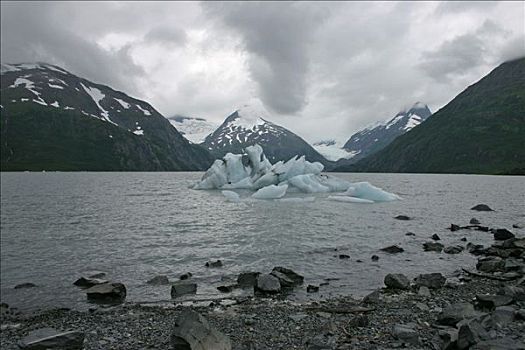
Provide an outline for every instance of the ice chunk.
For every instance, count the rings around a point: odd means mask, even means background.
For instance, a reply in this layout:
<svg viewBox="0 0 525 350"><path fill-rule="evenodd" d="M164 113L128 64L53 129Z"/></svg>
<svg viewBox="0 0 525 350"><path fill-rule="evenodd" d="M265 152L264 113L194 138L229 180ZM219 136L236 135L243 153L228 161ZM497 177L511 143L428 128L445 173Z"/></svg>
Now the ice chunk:
<svg viewBox="0 0 525 350"><path fill-rule="evenodd" d="M348 196L361 198L370 200L376 202L384 202L393 201L401 199L400 197L395 194L387 192L379 188L374 186L367 182L361 182L357 183L353 183L344 194Z"/></svg>
<svg viewBox="0 0 525 350"><path fill-rule="evenodd" d="M228 201L233 202L238 202L240 201L240 197L237 193L233 191L223 190L222 193L227 199Z"/></svg>
<svg viewBox="0 0 525 350"><path fill-rule="evenodd" d="M252 195L253 198L260 199L274 199L283 197L286 193L286 191L288 187L288 185L278 186L274 185L270 185L260 189Z"/></svg>
<svg viewBox="0 0 525 350"><path fill-rule="evenodd" d="M227 183L227 179L226 166L225 162L221 159L217 159L212 165L206 172L200 182L194 186L194 189L216 189L220 188Z"/></svg>
<svg viewBox="0 0 525 350"><path fill-rule="evenodd" d="M261 146L257 144L247 147L246 150L252 169L251 178L255 177L257 178L268 171L272 166L263 153L263 150Z"/></svg>
<svg viewBox="0 0 525 350"><path fill-rule="evenodd" d="M242 162L242 155L236 155L231 153L227 153L223 158L226 163L226 169L228 181L230 183L234 183L242 180L249 175L246 170Z"/></svg>
<svg viewBox="0 0 525 350"><path fill-rule="evenodd" d="M278 175L270 171L261 177L256 181L255 181L253 185L253 189L259 189L273 184L277 184L279 182L278 179Z"/></svg>
<svg viewBox="0 0 525 350"><path fill-rule="evenodd" d="M329 195L328 200L343 202L358 203L364 203L371 204L375 202L371 200L354 197L348 196L330 196Z"/></svg>
<svg viewBox="0 0 525 350"><path fill-rule="evenodd" d="M293 186L297 188L303 192L310 193L318 193L329 192L329 188L321 184L316 176L312 174L306 174L302 175L298 175L294 177L289 179L288 182L291 186Z"/></svg>
<svg viewBox="0 0 525 350"><path fill-rule="evenodd" d="M294 203L298 203L311 202L315 201L315 197L291 197L289 198L284 198L276 199L276 201L289 203L288 202Z"/></svg>
<svg viewBox="0 0 525 350"><path fill-rule="evenodd" d="M352 184L348 181L344 180L328 175L319 175L317 178L320 184L324 186L328 187L330 192L343 192L347 190L351 185Z"/></svg>
<svg viewBox="0 0 525 350"><path fill-rule="evenodd" d="M247 177L235 183L229 184L228 183L223 185L222 188L225 189L250 189L254 186L253 185L251 178Z"/></svg>

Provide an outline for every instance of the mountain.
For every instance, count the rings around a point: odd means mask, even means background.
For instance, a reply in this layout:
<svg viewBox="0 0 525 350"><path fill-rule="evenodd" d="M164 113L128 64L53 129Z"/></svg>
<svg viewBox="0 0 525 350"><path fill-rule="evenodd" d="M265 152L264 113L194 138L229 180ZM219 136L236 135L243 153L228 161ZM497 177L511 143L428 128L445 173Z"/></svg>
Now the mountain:
<svg viewBox="0 0 525 350"><path fill-rule="evenodd" d="M1 135L1 170L35 170L154 171L203 170L212 162L211 154L201 147L190 144L166 119L149 104L104 85L97 84L77 76L59 67L43 63L31 64L2 64L1 69L0 131Z"/></svg>
<svg viewBox="0 0 525 350"><path fill-rule="evenodd" d="M218 126L218 124L209 121L203 118L195 118L177 115L172 117L168 118L169 122L187 139L191 142L195 144L199 144L203 142L205 138L215 130Z"/></svg>
<svg viewBox="0 0 525 350"><path fill-rule="evenodd" d="M229 152L234 153L242 153L245 147L258 143L263 149L268 159L273 163L280 160L288 160L297 155L302 156L303 154L308 161L318 161L324 164L329 163L326 159L301 138L289 130L271 122L266 119L268 114L261 105L251 104L253 105L245 105L228 116L222 124L211 134L205 138L203 145L206 148L216 156L221 157Z"/></svg>
<svg viewBox="0 0 525 350"><path fill-rule="evenodd" d="M427 105L417 102L411 107L399 112L392 118L386 122L377 123L358 132L352 135L348 141L343 145L343 149L353 155L350 159L341 161L340 164L351 164L357 161L377 152L385 147L399 136L407 132L427 119L432 114Z"/></svg>
<svg viewBox="0 0 525 350"><path fill-rule="evenodd" d="M525 174L525 57L515 60L503 63L478 82L470 86L418 127L399 137L384 149L353 165L338 170L386 172L455 173L514 174Z"/></svg>
<svg viewBox="0 0 525 350"><path fill-rule="evenodd" d="M331 161L336 161L344 159L350 159L357 155L359 152L349 151L345 150L340 143L335 140L329 139L331 140L324 140L317 142L313 143L312 145L314 149L328 160Z"/></svg>

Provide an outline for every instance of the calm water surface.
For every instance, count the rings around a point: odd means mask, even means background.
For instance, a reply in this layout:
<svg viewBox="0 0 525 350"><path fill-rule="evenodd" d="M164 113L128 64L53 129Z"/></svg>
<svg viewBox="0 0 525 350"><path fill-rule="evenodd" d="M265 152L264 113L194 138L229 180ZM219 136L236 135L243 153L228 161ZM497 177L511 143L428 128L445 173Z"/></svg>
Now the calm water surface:
<svg viewBox="0 0 525 350"><path fill-rule="evenodd" d="M91 271L105 271L110 279L123 282L128 288L128 301L169 300L169 286L149 286L144 283L155 275L164 274L175 281L181 273L192 272L199 285L198 298L217 297L216 287L228 283L220 280L245 271L268 271L277 264L291 268L305 275L305 284L318 284L327 278L335 278L315 296L305 294L302 288L290 297L301 300L345 294L362 295L380 286L386 273L402 272L412 277L424 272L451 272L463 266L472 267L475 258L466 253L455 255L423 252L421 244L436 232L445 244L466 244L459 239L466 236L470 242L489 244L492 236L487 233L462 231L452 233L445 228L452 223L467 224L472 216L491 227L508 227L525 221L525 177L393 174L334 174L351 182L366 181L402 196L403 201L375 204L359 204L328 201L325 195L317 195L316 201L303 203L249 200L247 191L242 203L228 203L219 191L197 191L188 189L203 173L1 173L1 300L13 306L28 309L62 306L78 308L87 308L84 292L71 284L79 277ZM398 243L405 249L404 253L393 255L379 252L379 248ZM207 270L203 265L210 259L223 259L224 268ZM468 209L479 203L485 203L497 210L493 212L475 212ZM36 288L13 290L14 285L26 282L38 284ZM392 218L401 214L413 217L411 221L399 221ZM349 254L351 259L341 261L335 254ZM381 257L376 263L369 259L374 253ZM524 230L515 230L518 235L525 235ZM414 237L406 236L407 231L415 233Z"/></svg>

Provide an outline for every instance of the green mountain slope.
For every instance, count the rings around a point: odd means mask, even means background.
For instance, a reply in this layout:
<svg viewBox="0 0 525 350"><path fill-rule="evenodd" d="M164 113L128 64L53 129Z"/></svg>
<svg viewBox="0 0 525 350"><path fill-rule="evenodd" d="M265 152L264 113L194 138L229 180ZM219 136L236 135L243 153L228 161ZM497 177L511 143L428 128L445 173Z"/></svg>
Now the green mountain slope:
<svg viewBox="0 0 525 350"><path fill-rule="evenodd" d="M76 76L58 67L45 64L19 64L15 65L2 65L0 109L1 171L46 170L134 171L159 171L204 170L212 163L211 155L203 147L189 143L165 118L146 102L132 98L123 93Z"/></svg>
<svg viewBox="0 0 525 350"><path fill-rule="evenodd" d="M383 150L350 166L337 169L337 171L394 172L509 174L525 174L525 57L502 64L482 79L465 90L444 107L430 117L423 123L395 140Z"/></svg>

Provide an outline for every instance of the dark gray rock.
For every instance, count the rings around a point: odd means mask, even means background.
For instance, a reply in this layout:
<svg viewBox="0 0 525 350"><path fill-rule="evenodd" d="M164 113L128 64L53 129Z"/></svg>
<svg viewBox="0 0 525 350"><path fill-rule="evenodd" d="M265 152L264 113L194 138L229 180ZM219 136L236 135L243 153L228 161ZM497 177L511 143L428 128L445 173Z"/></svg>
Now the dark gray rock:
<svg viewBox="0 0 525 350"><path fill-rule="evenodd" d="M210 325L204 317L196 312L186 308L175 322L170 338L171 348L179 350L231 350L232 347L230 339L225 335Z"/></svg>
<svg viewBox="0 0 525 350"><path fill-rule="evenodd" d="M480 211L493 211L488 205L484 204L479 204L471 208L471 210Z"/></svg>
<svg viewBox="0 0 525 350"><path fill-rule="evenodd" d="M108 283L96 285L86 290L88 300L94 301L98 302L119 303L124 301L126 297L126 288L123 283Z"/></svg>
<svg viewBox="0 0 525 350"><path fill-rule="evenodd" d="M451 254L457 254L461 253L464 249L462 246L456 245L454 246L449 246L443 249L444 253Z"/></svg>
<svg viewBox="0 0 525 350"><path fill-rule="evenodd" d="M171 290L170 295L171 293L171 298L174 299L187 294L195 294L197 291L197 284L195 283L183 282L177 282L172 284Z"/></svg>
<svg viewBox="0 0 525 350"><path fill-rule="evenodd" d="M486 340L478 343L472 346L470 350L525 350L525 344L518 340L511 337L505 337L497 339L490 340Z"/></svg>
<svg viewBox="0 0 525 350"><path fill-rule="evenodd" d="M387 287L388 288L397 289L408 290L410 286L410 282L406 276L402 274L387 274L384 279L384 282Z"/></svg>
<svg viewBox="0 0 525 350"><path fill-rule="evenodd" d="M32 283L21 283L23 284L19 284L14 287L14 289L20 289L33 288L38 286Z"/></svg>
<svg viewBox="0 0 525 350"><path fill-rule="evenodd" d="M349 259L350 257L349 255L345 254L339 254L338 257L340 259Z"/></svg>
<svg viewBox="0 0 525 350"><path fill-rule="evenodd" d="M290 269L278 266L279 267L274 267L271 272L278 272L283 274L288 278L293 281L295 285L299 285L303 283L304 279L304 277Z"/></svg>
<svg viewBox="0 0 525 350"><path fill-rule="evenodd" d="M440 240L440 238L437 234L433 234L431 237L431 239L435 240L436 241Z"/></svg>
<svg viewBox="0 0 525 350"><path fill-rule="evenodd" d="M467 238L465 237L463 237L459 240L466 242L467 240Z"/></svg>
<svg viewBox="0 0 525 350"><path fill-rule="evenodd" d="M426 242L422 244L425 251L432 251L441 252L443 249L443 244L435 242Z"/></svg>
<svg viewBox="0 0 525 350"><path fill-rule="evenodd" d="M471 218L469 222L470 224L475 225L479 225L480 223L480 221L475 218Z"/></svg>
<svg viewBox="0 0 525 350"><path fill-rule="evenodd" d="M490 324L494 327L502 328L506 326L510 323L514 321L516 315L516 311L513 307L509 306L499 306L494 310L490 316Z"/></svg>
<svg viewBox="0 0 525 350"><path fill-rule="evenodd" d="M499 289L497 293L497 294L502 295L510 296L515 301L525 301L525 288L520 287L516 286L512 286L508 285L510 286L505 286Z"/></svg>
<svg viewBox="0 0 525 350"><path fill-rule="evenodd" d="M319 286L309 285L307 287L307 293L315 293L319 291Z"/></svg>
<svg viewBox="0 0 525 350"><path fill-rule="evenodd" d="M460 230L461 228L460 226L455 224L451 224L449 228L450 230L450 231L454 232Z"/></svg>
<svg viewBox="0 0 525 350"><path fill-rule="evenodd" d="M237 281L238 285L244 288L245 287L253 287L256 285L257 277L261 274L258 272L245 272L238 275Z"/></svg>
<svg viewBox="0 0 525 350"><path fill-rule="evenodd" d="M426 286L420 286L418 290L418 295L425 297L431 297L431 293L429 288Z"/></svg>
<svg viewBox="0 0 525 350"><path fill-rule="evenodd" d="M210 261L206 262L205 267L209 267L214 268L222 267L223 265L222 261L221 260L218 260L214 261Z"/></svg>
<svg viewBox="0 0 525 350"><path fill-rule="evenodd" d="M257 277L257 282L255 288L258 291L264 293L279 293L281 290L281 286L280 282L278 278L272 275L268 274L262 274Z"/></svg>
<svg viewBox="0 0 525 350"><path fill-rule="evenodd" d="M446 279L441 273L432 273L428 274L420 274L417 278L416 276L415 282L417 286L425 286L431 289L438 289L444 286Z"/></svg>
<svg viewBox="0 0 525 350"><path fill-rule="evenodd" d="M457 349L467 349L472 345L482 340L488 339L488 334L481 324L477 319L472 319L468 320L463 320L458 323L458 332Z"/></svg>
<svg viewBox="0 0 525 350"><path fill-rule="evenodd" d="M379 302L380 298L380 290L378 289L370 293L363 298L363 303L372 304Z"/></svg>
<svg viewBox="0 0 525 350"><path fill-rule="evenodd" d="M158 275L160 276L155 276L155 277L147 281L147 284L154 285L166 285L170 283L168 277L164 275Z"/></svg>
<svg viewBox="0 0 525 350"><path fill-rule="evenodd" d="M378 261L379 260L379 256L375 255L372 255L371 260L374 261Z"/></svg>
<svg viewBox="0 0 525 350"><path fill-rule="evenodd" d="M478 263L477 261L476 267L479 271L486 272L491 272L504 271L505 261L499 257L489 256L490 257L485 257L478 259Z"/></svg>
<svg viewBox="0 0 525 350"><path fill-rule="evenodd" d="M75 331L59 332L51 328L43 328L30 332L29 335L21 339L20 344L20 348L24 349L33 350L60 349L68 349L72 350L83 349L83 345L85 336L85 333L80 331Z"/></svg>
<svg viewBox="0 0 525 350"><path fill-rule="evenodd" d="M506 229L497 229L493 230L494 239L497 240L507 240L513 238L515 238L515 236L513 233Z"/></svg>
<svg viewBox="0 0 525 350"><path fill-rule="evenodd" d="M88 277L88 278L97 279L104 279L102 278L106 277L106 273L104 272L94 272L96 273L91 272L91 273Z"/></svg>
<svg viewBox="0 0 525 350"><path fill-rule="evenodd" d="M382 251L393 254L398 253L400 253L404 251L404 249L396 245L392 245L381 249L381 251Z"/></svg>
<svg viewBox="0 0 525 350"><path fill-rule="evenodd" d="M512 227L515 228L519 229L523 228L523 225L519 224L513 224Z"/></svg>
<svg viewBox="0 0 525 350"><path fill-rule="evenodd" d="M479 244L468 243L467 246L467 248L468 252L474 255L480 255L484 254L485 250L484 246Z"/></svg>
<svg viewBox="0 0 525 350"><path fill-rule="evenodd" d="M437 334L433 340L434 349L449 350L456 350L457 348L458 330L453 328L449 328L445 329L439 329Z"/></svg>
<svg viewBox="0 0 525 350"><path fill-rule="evenodd" d="M293 280L286 275L278 271L272 271L270 274L278 279L282 288L293 288L296 284Z"/></svg>
<svg viewBox="0 0 525 350"><path fill-rule="evenodd" d="M110 281L104 279L87 277L82 277L78 279L73 283L73 284L80 287L88 288L97 285L107 283Z"/></svg>
<svg viewBox="0 0 525 350"><path fill-rule="evenodd" d="M413 328L416 326L409 324L397 324L393 326L393 335L404 343L406 343L414 345L419 345L419 341L420 343L418 332Z"/></svg>
<svg viewBox="0 0 525 350"><path fill-rule="evenodd" d="M437 323L442 325L453 326L453 327L459 322L464 319L475 317L477 313L474 309L473 305L469 303L462 302L453 304L452 304L443 309L441 313L439 314L437 319Z"/></svg>
<svg viewBox="0 0 525 350"><path fill-rule="evenodd" d="M223 293L230 293L234 290L234 286L230 285L228 286L221 286L217 287L217 291L218 290Z"/></svg>
<svg viewBox="0 0 525 350"><path fill-rule="evenodd" d="M411 220L411 218L405 215L397 215L399 216L394 217L395 219L405 221Z"/></svg>
<svg viewBox="0 0 525 350"><path fill-rule="evenodd" d="M184 274L179 277L180 280L186 280L192 277L192 273L188 272Z"/></svg>
<svg viewBox="0 0 525 350"><path fill-rule="evenodd" d="M411 232L408 232L404 235L409 236L415 236L415 233Z"/></svg>
<svg viewBox="0 0 525 350"><path fill-rule="evenodd" d="M512 303L514 299L510 296L506 295L476 295L476 302L479 307L485 309L495 309L496 307L508 305Z"/></svg>

